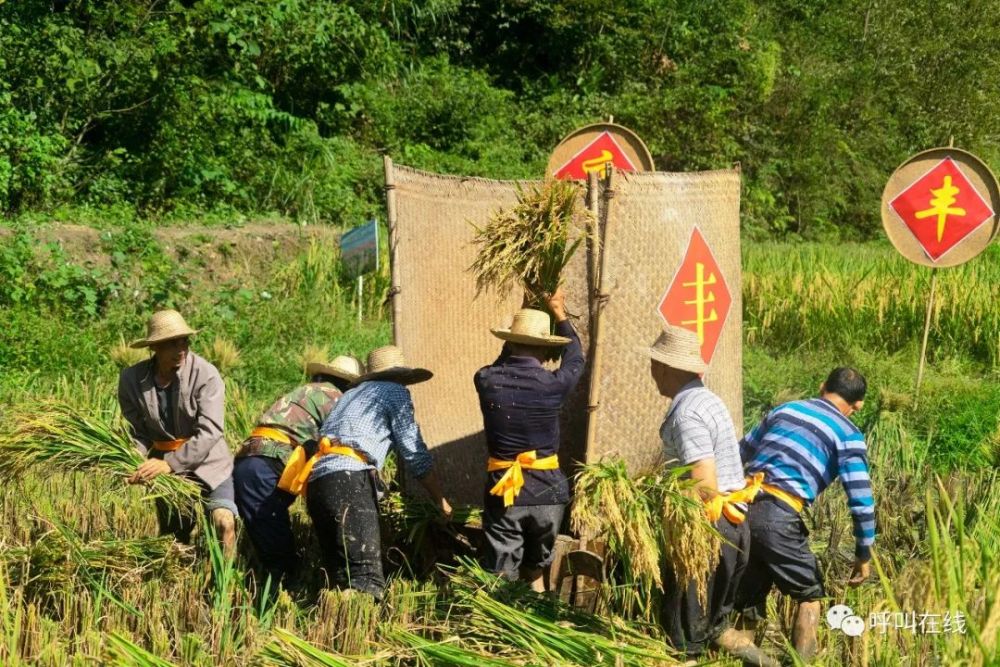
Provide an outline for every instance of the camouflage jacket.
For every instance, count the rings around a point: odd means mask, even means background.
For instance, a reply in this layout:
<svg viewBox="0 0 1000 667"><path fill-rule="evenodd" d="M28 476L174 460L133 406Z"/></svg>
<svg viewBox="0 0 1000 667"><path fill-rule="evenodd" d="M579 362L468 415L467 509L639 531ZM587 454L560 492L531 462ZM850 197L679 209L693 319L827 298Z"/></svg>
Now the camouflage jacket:
<svg viewBox="0 0 1000 667"><path fill-rule="evenodd" d="M319 438L319 430L323 422L341 396L341 392L331 383L319 382L305 384L280 398L266 410L257 422L257 426L275 428L285 432L294 442L311 448ZM237 457L256 455L276 458L284 462L291 453L292 447L267 438L251 437L242 443Z"/></svg>

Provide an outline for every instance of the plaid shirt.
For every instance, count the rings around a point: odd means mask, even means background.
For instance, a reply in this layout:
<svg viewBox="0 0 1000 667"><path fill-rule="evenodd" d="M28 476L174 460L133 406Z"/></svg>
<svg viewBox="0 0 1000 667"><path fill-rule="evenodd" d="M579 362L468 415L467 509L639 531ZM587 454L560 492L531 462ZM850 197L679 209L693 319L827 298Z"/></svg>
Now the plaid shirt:
<svg viewBox="0 0 1000 667"><path fill-rule="evenodd" d="M336 471L359 471L369 469L381 469L389 452L392 447L414 478L421 479L431 472L433 461L415 421L413 404L409 390L398 382L374 381L364 382L346 392L333 408L320 429L320 435L335 438L366 456L375 465L366 465L349 456L330 455L320 458L314 466L308 481L312 481Z"/></svg>

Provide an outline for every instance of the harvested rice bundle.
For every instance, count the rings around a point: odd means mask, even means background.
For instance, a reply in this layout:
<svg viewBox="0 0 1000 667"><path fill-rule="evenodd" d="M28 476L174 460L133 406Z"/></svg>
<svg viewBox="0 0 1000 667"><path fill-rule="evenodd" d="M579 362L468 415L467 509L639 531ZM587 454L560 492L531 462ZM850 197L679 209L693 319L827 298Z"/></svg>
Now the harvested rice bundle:
<svg viewBox="0 0 1000 667"><path fill-rule="evenodd" d="M16 426L11 433L0 435L0 479L17 480L28 468L44 465L50 472L54 470L72 471L98 469L109 475L126 479L144 461L120 422L105 415L88 417L57 401L15 408L10 416ZM161 498L174 508L184 511L200 496L200 491L194 483L175 475L159 475L150 482L150 497Z"/></svg>
<svg viewBox="0 0 1000 667"><path fill-rule="evenodd" d="M623 460L613 459L585 466L577 477L572 518L573 528L582 533L606 538L609 552L622 567L626 588L615 592L627 611L649 618L656 611L651 607L654 593L662 589L661 564L668 563L683 586L695 580L701 601L707 600L707 575L717 567L721 538L706 516L703 504L694 492L692 481L681 479L687 468L663 469L633 478L629 476Z"/></svg>
<svg viewBox="0 0 1000 667"><path fill-rule="evenodd" d="M678 468L647 477L642 484L649 489L649 495L655 497L659 512L661 553L664 561L672 566L677 581L686 586L691 581L696 582L698 599L703 605L707 605L707 578L718 567L722 538L707 517L704 504L693 488L693 483L679 478L685 469Z"/></svg>
<svg viewBox="0 0 1000 667"><path fill-rule="evenodd" d="M540 185L531 185L527 190L519 189L517 205L496 211L483 228L476 227L473 243L478 247L478 256L469 270L475 274L478 294L492 289L501 295L518 286L522 286L528 299L538 305L543 303L544 295L553 293L560 284L560 274L581 243L589 212L579 205L579 189L573 182L553 180Z"/></svg>
<svg viewBox="0 0 1000 667"><path fill-rule="evenodd" d="M286 630L276 627L273 631L275 640L268 644L259 656L263 664L281 667L352 667L354 663L340 656L322 650Z"/></svg>
<svg viewBox="0 0 1000 667"><path fill-rule="evenodd" d="M175 667L175 663L163 659L141 647L123 636L116 632L106 636L107 642L105 664L123 667Z"/></svg>
<svg viewBox="0 0 1000 667"><path fill-rule="evenodd" d="M571 517L572 528L579 533L593 537L603 536L607 539L609 551L622 563L630 580L638 582L644 589L661 588L661 555L659 541L657 496L650 494L648 486L629 476L625 463L620 458L609 461L585 465L576 478L573 507Z"/></svg>
<svg viewBox="0 0 1000 667"><path fill-rule="evenodd" d="M452 603L447 613L452 620L461 619L461 625L450 627L464 638L486 643L497 642L498 633L502 633L504 645L532 655L537 663L547 665L557 664L627 666L674 664L675 660L666 649L665 643L647 628L635 626L613 616L597 616L569 606L549 596L540 596L522 582L511 582L486 572L471 559L460 559L461 567L451 572L449 580Z"/></svg>
<svg viewBox="0 0 1000 667"><path fill-rule="evenodd" d="M187 559L186 550L169 536L129 539L114 539L86 541L68 527L53 522L46 532L33 539L30 546L8 548L4 555L9 563L22 562L27 581L19 582L17 570L14 570L14 583L25 583L49 590L59 589L77 579L108 581L141 581L146 573L156 572L158 577L168 577L179 572L183 563Z"/></svg>
<svg viewBox="0 0 1000 667"><path fill-rule="evenodd" d="M417 656L420 663L435 667L518 667L526 665L542 665L540 662L527 661L523 658L515 660L508 660L495 656L491 645L485 645L483 651L478 651L462 646L458 636L440 641L433 641L401 628L395 628L385 633L388 639L411 649Z"/></svg>

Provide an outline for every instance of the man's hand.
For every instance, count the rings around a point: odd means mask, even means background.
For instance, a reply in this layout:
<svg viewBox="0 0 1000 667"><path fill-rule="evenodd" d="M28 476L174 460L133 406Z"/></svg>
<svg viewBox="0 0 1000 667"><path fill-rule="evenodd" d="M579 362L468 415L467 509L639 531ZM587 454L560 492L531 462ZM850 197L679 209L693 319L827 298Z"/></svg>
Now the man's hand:
<svg viewBox="0 0 1000 667"><path fill-rule="evenodd" d="M556 321L561 322L567 319L565 308L565 293L563 287L559 286L553 294L546 296L546 302Z"/></svg>
<svg viewBox="0 0 1000 667"><path fill-rule="evenodd" d="M452 507L446 498L442 497L439 504L438 508L446 520L450 520L453 515L453 509Z"/></svg>
<svg viewBox="0 0 1000 667"><path fill-rule="evenodd" d="M161 459L148 459L139 466L136 471L127 481L130 484L148 482L161 474L168 474L172 472L170 467L167 462Z"/></svg>
<svg viewBox="0 0 1000 667"><path fill-rule="evenodd" d="M851 587L856 587L862 584L869 578L871 571L870 561L862 561L856 560L853 567L850 579L848 581L848 585Z"/></svg>

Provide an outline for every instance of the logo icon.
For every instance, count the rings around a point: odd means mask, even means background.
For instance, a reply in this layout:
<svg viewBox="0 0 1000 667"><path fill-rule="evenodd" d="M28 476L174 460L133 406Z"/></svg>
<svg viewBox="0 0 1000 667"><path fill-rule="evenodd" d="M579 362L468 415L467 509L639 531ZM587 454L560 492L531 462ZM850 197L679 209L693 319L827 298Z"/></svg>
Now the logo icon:
<svg viewBox="0 0 1000 667"><path fill-rule="evenodd" d="M613 164L616 169L628 171L638 170L609 131L604 131L592 141L579 151L554 173L555 178L560 179L586 180L590 172L602 173L606 168L608 164Z"/></svg>
<svg viewBox="0 0 1000 667"><path fill-rule="evenodd" d="M699 229L695 227L692 232L684 258L659 306L659 312L668 324L689 329L698 335L703 361L710 363L723 329L732 300L727 284L711 250Z"/></svg>
<svg viewBox="0 0 1000 667"><path fill-rule="evenodd" d="M831 629L840 630L846 635L852 637L857 637L864 633L866 626L865 620L854 614L853 610L847 605L839 604L833 606L827 611L826 616L827 623Z"/></svg>
<svg viewBox="0 0 1000 667"><path fill-rule="evenodd" d="M974 231L993 217L994 211L961 170L958 164L951 158L947 156L900 193L889 203L889 207L895 212L914 236L930 259L936 261Z"/></svg>

